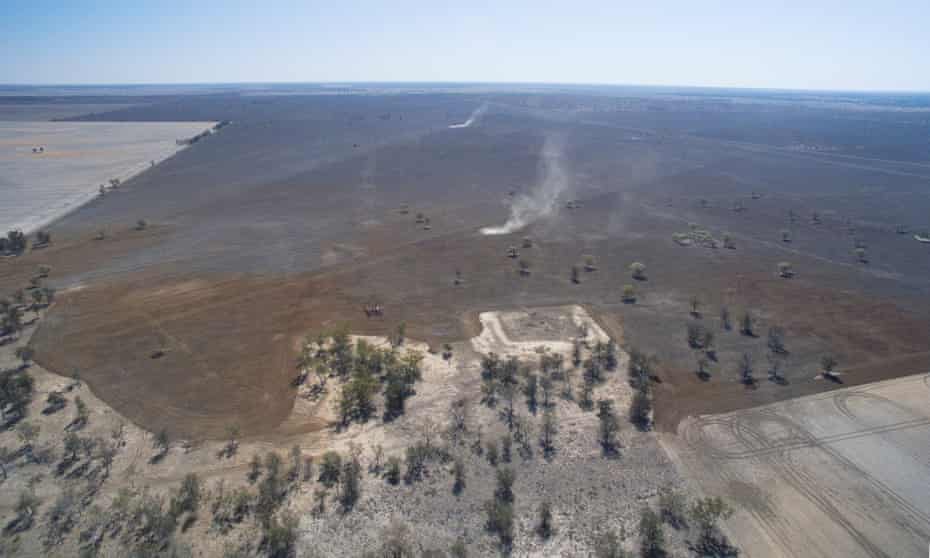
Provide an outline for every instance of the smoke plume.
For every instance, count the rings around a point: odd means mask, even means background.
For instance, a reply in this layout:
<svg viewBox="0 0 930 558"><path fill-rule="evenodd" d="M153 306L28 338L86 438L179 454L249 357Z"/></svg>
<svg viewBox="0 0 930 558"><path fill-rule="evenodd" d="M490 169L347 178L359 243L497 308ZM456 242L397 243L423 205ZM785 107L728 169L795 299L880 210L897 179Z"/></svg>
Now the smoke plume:
<svg viewBox="0 0 930 558"><path fill-rule="evenodd" d="M509 234L521 229L531 223L552 214L555 209L558 198L568 188L568 179L562 163L562 142L547 136L541 151L541 170L542 180L534 190L528 195L522 194L515 199L510 209L510 216L504 225L500 226L482 228L480 232L486 235Z"/></svg>
<svg viewBox="0 0 930 558"><path fill-rule="evenodd" d="M469 127L481 116L486 112L487 108L487 104L483 104L475 109L466 121L462 123L449 125L448 128L465 128Z"/></svg>

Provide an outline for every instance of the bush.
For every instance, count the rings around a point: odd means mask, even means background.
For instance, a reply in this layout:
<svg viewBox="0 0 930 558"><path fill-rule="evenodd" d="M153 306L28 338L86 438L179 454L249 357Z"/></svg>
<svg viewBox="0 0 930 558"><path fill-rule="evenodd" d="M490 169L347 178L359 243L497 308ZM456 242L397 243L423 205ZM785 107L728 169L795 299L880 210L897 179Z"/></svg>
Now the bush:
<svg viewBox="0 0 930 558"><path fill-rule="evenodd" d="M267 555L271 558L289 558L296 555L296 544L298 536L298 521L296 517L290 514L284 514L280 521L273 517L265 528L262 545Z"/></svg>
<svg viewBox="0 0 930 558"><path fill-rule="evenodd" d="M608 531L599 536L595 544L594 552L595 558L632 558L632 555L623 548L621 538L617 534L612 531Z"/></svg>
<svg viewBox="0 0 930 558"><path fill-rule="evenodd" d="M552 535L554 531L552 512L550 503L548 501L544 501L540 506L539 511L539 519L536 527L536 531L539 536L544 539L549 539Z"/></svg>
<svg viewBox="0 0 930 558"><path fill-rule="evenodd" d="M341 475L342 467L342 458L336 451L328 451L322 456L319 468L319 475L318 480L328 488L333 486L338 483Z"/></svg>
<svg viewBox="0 0 930 558"><path fill-rule="evenodd" d="M659 490L659 509L662 516L663 520L676 529L679 529L687 525L686 520L687 508L685 498L683 494L669 487L664 487Z"/></svg>
<svg viewBox="0 0 930 558"><path fill-rule="evenodd" d="M198 508L201 496L201 485L199 477L194 473L189 473L184 478L178 492L172 500L170 507L172 515L177 518L182 514L186 512L194 513Z"/></svg>
<svg viewBox="0 0 930 558"><path fill-rule="evenodd" d="M652 403L649 394L644 390L637 390L633 397L630 408L630 422L643 431L649 430L651 426Z"/></svg>
<svg viewBox="0 0 930 558"><path fill-rule="evenodd" d="M401 462L399 458L394 456L388 458L385 468L384 477L389 484L396 485L400 482L401 474Z"/></svg>
<svg viewBox="0 0 930 558"><path fill-rule="evenodd" d="M665 541L664 533L661 522L657 514L650 508L645 508L641 513L639 525L640 545L640 553L643 558L663 558L665 555L664 545Z"/></svg>

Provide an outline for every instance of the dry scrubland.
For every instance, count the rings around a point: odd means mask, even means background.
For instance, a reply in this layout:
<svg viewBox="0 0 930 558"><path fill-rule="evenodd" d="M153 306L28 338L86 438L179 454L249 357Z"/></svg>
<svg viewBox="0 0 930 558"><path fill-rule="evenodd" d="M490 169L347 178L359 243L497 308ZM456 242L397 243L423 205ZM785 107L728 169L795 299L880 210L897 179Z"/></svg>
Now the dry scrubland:
<svg viewBox="0 0 930 558"><path fill-rule="evenodd" d="M723 533L748 555L847 554L873 556L913 554L928 532L924 398L918 380L874 384L930 369L930 257L912 235L928 227L927 123L916 99L864 97L855 107L787 94L682 95L618 89L602 94L491 90L483 93L420 92L416 95L211 94L109 99L132 106L80 120L234 122L222 131L140 174L48 227L51 240L0 260L0 295L14 298L50 265L17 306L38 308L42 318L1 349L8 369L18 346L34 348L35 364L4 378L34 377L36 391L23 422L41 427L0 432L9 478L0 485L8 548L27 555L73 555L81 546L114 556L133 548L163 555L189 546L205 555L358 555L391 542L417 556L465 545L470 555L584 555L596 548L657 555L640 544L661 524L672 556L730 551ZM59 513L74 497L82 510L60 544L46 534L70 515ZM716 499L688 512L663 486L675 486L686 503L720 495L736 510L731 519ZM555 381L551 406L526 402L533 376L540 399L544 375ZM64 429L78 414L77 396L91 413L75 439ZM540 345L565 356L563 371L542 364ZM61 390L65 408L43 415L50 390ZM537 528L543 502L550 503L553 531ZM667 509L659 521L639 522L645 506ZM523 223L510 234L482 235L482 228ZM402 323L406 339L390 357L385 351ZM360 365L347 366L341 346L352 341ZM548 445L540 440L555 416L559 426ZM422 352L417 381L407 351ZM31 482L40 503L18 499ZM574 366L575 337L589 338ZM304 457L314 458L304 481Z"/></svg>
<svg viewBox="0 0 930 558"><path fill-rule="evenodd" d="M213 556L231 552L272 551L260 519L271 452L281 456L281 490L273 505L278 517L301 518L294 528L299 556L381 555L393 546L405 552L446 552L461 543L471 555L497 554L502 548L498 535L488 532L485 503L494 499L496 473L507 469L515 474L512 542L503 547L518 556L585 555L605 546L604 536L614 533L619 548L635 548L641 509L657 505L659 488L683 485L653 433L631 426L626 420L632 397L628 356L618 351L586 400L583 367L611 338L579 307L554 307L529 312L481 313L482 335L453 345L434 355L425 344L394 338L352 337L357 359L372 349L418 356L421 375L396 419L345 420L339 409L349 384L340 381L336 360L306 360L297 402L282 428L313 421L320 426L314 433L282 435L272 440L238 438L233 429L225 443L173 440L162 446L159 435L138 428L98 399L79 378L63 378L33 365L25 370L35 381L35 396L22 422L0 436L0 445L9 449L32 427L39 428L25 449L5 458L6 477L0 489L6 523L4 550L8 553L71 556L80 550L107 557L167 548L171 552ZM519 359L517 391L508 396L501 390L494 405L488 402L485 355ZM603 445L599 401L611 401L616 415L615 445ZM12 355L27 342L35 324L0 350L7 370L19 365ZM335 451L346 461L331 489L323 479L327 453ZM564 358L564 374L552 375L539 369L541 356ZM194 474L198 480L194 503L185 508L179 487ZM228 499L239 491L246 495L242 517L230 520ZM552 506L551 533L540 535L539 508L545 502ZM684 548L689 530L668 528L668 548ZM556 377L552 387L531 393L526 389L530 376L545 386L543 378ZM18 506L25 494L35 498L35 511L26 516ZM424 451L420 468L414 469L409 447ZM358 467L357 486L345 484L354 459ZM64 407L52 409L49 394L61 394ZM393 459L399 460L398 479L390 477ZM387 404L377 395L374 406L379 415ZM582 365L571 364L577 345ZM309 343L311 355L322 346ZM69 435L81 441L70 448Z"/></svg>

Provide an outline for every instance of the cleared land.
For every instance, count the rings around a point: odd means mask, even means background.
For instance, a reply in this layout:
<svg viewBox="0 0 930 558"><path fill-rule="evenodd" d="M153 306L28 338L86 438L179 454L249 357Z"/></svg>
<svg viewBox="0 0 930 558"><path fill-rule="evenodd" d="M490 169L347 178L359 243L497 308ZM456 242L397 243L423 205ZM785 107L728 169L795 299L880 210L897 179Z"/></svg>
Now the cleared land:
<svg viewBox="0 0 930 558"><path fill-rule="evenodd" d="M851 388L731 413L690 417L681 423L678 437L664 437L665 443L693 485L740 503L741 510L728 523L740 547L753 556L918 556L925 552L930 535L930 486L927 482L930 453L930 375L923 374Z"/></svg>
<svg viewBox="0 0 930 558"><path fill-rule="evenodd" d="M0 189L5 201L0 208L0 227L3 231L19 229L29 233L97 196L100 184L108 186L111 179L126 180L177 152L181 148L174 141L192 137L212 127L210 122L79 123L71 122L0 122Z"/></svg>
<svg viewBox="0 0 930 558"><path fill-rule="evenodd" d="M929 228L930 182L926 112L864 101L856 109L813 101L622 92L586 95L523 91L450 94L422 91L415 95L203 95L148 99L112 113L82 116L81 120L234 122L229 126L52 224L52 245L0 261L0 295L29 284L41 264L53 268L46 282L59 292L31 339L39 366L66 377L76 370L95 395L143 432L165 432L173 440L201 440L205 451L189 462L179 450L140 478L164 488L215 455L231 424L240 424L243 453L222 463L240 483L251 451L284 450L294 442L312 454L370 441L399 451L423 440L428 421L446 415L451 397L478 394L480 353L495 351L536 359L536 343L564 352L578 324L578 304L603 333L622 345L657 357L652 385L655 426L676 459L670 461L651 433L624 424L620 459L597 456L596 419L573 402L559 401L562 451L551 463L538 457L518 464L518 554L584 553L599 531L578 522L630 529L640 503L654 503L656 483L680 481L676 463L705 495L726 494L739 511L728 530L751 555L768 553L749 533L766 532L775 551L805 555L806 542L780 541L778 535L820 524L839 548L851 554L910 553L926 530L927 491L905 494L921 473L926 447L881 430L896 421L921 424L926 412L898 415L873 399L854 396L846 407L866 424L861 427L805 401L827 401L851 388L930 370L930 256L911 233ZM293 383L304 338L342 328L379 344L402 323L424 351L424 377L402 420L334 426L334 389L319 399ZM471 483L457 506L450 503L448 467L435 466L419 485L387 488L379 477L366 478L357 511L301 517L306 539L361 552L385 537L390 516L428 526L436 541L413 535L421 549L449 546L461 521L479 555L497 550L482 522L480 505L492 487L487 459L464 453ZM549 547L528 532L539 493L552 494L563 531ZM897 484L866 456L885 443L900 445L901 460L912 455ZM614 373L601 388L626 417L630 391L623 373ZM480 229L507 223L515 206L529 207L527 225L511 234L484 236ZM769 530L753 527L762 492L782 511ZM691 448L692 443L762 454L732 462ZM782 453L768 454L785 446L802 479L781 490ZM474 402L475 425L500 429L499 413ZM819 379L821 356L835 355L842 384ZM894 524L904 542L891 542L861 518L874 511L878 525ZM313 496L303 484L284 500L301 513ZM874 431L878 441L859 452L845 436ZM696 418L732 412L721 425L695 430ZM833 490L812 502L805 478ZM488 109L468 127L450 128L484 105ZM861 480L878 478L908 505ZM901 505L901 513L873 508L873 499ZM669 533L674 552L694 533ZM824 456L820 439L836 442L842 451ZM447 342L454 348L450 363L438 356ZM645 263L644 275L633 278L631 263ZM256 524L235 530L248 542ZM745 315L751 316L752 332L740 331ZM718 468L737 483L715 480ZM748 361L752 382L740 382ZM776 359L780 375L766 380Z"/></svg>

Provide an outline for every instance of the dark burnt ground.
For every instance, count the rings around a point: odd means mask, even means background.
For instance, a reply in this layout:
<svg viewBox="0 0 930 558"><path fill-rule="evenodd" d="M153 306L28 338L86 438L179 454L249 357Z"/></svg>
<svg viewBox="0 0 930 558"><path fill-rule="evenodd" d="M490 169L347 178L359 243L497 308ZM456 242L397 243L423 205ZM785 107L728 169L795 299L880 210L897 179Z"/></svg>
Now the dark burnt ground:
<svg viewBox="0 0 930 558"><path fill-rule="evenodd" d="M687 125L671 130L668 115L595 113L525 111L522 98L493 98L489 112L475 128L448 130L447 124L463 121L481 100L452 94L380 97L198 98L116 112L111 118L235 120L231 126L62 220L53 230L56 246L0 264L2 285L22 284L38 263L52 264L55 284L66 289L34 338L40 363L66 375L75 367L105 401L149 430L165 427L177 436L221 436L227 423L239 422L247 434L270 433L291 410L294 343L300 336L345 323L358 333L386 333L405 320L409 335L433 343L475 335L477 310L582 302L626 343L659 355L661 383L656 393L659 426L671 429L682 416L750 406L834 387L814 377L822 353L837 353L847 384L924 371L928 366L928 256L925 247L893 231L899 221L918 227L919 209L930 207L924 170L910 163L849 162L694 137ZM539 178L540 150L547 137L561 139L570 185L556 213L511 236L481 237L479 227L505 221L510 191L529 192ZM707 383L696 379L694 356L684 341L690 296L703 299L706 324L716 332L719 358ZM771 324L787 330L787 386L765 382L765 332ZM737 250L677 246L671 234L687 231L689 222L735 235ZM736 318L746 308L758 317L758 340L719 330L716 315L724 302ZM759 386L748 390L737 382L736 363L743 351L753 355ZM522 278L504 251L527 235L535 244L521 253L532 273ZM857 264L845 219L852 218L868 246L870 264ZM576 285L569 280L570 265L582 263L584 254L595 255L599 268ZM800 215L789 246L778 238L793 207ZM635 260L647 263L649 280L632 282L626 267ZM385 304L385 317L367 320L361 307L371 299ZM624 283L635 283L640 297L634 306L619 302ZM776 264L791 260L798 274L791 280L777 278ZM812 206L825 213L822 226L808 224ZM413 223L419 210L431 218L430 231ZM90 239L101 225L111 228L107 241ZM144 232L128 228L139 217L152 223ZM746 199L747 212L730 210L735 197ZM878 193L849 187L849 183L878 185ZM564 209L566 198L582 199L581 209ZM465 284L453 286L454 269L461 269ZM396 210L403 203L411 205L407 216ZM149 358L159 348L166 356Z"/></svg>

